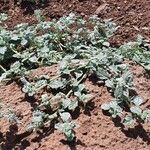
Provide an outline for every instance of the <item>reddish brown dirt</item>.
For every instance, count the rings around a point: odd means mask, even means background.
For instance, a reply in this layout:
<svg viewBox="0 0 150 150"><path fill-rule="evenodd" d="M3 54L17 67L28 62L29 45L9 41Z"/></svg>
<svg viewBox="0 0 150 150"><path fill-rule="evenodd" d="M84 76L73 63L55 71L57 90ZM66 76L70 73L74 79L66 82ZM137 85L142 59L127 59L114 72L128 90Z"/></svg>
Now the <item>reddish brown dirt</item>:
<svg viewBox="0 0 150 150"><path fill-rule="evenodd" d="M14 0L8 0L8 2L4 4L1 0L0 3L0 12L4 12L9 14L10 17L7 23L7 24L10 28L19 23L25 22L34 23L36 19L35 18L33 14L34 10L36 9L40 9L42 10L45 17L49 20L53 18L58 18L71 12L76 12L82 15L83 16L87 16L95 14L97 14L102 18L112 18L113 21L117 23L120 27L111 40L111 43L118 45L119 45L124 42L128 41L133 40L137 37L137 34L141 34L143 36L150 39L150 1L148 0L114 0L47 0L47 3L40 3L29 5L29 3L22 3L22 5L14 5Z"/></svg>
<svg viewBox="0 0 150 150"><path fill-rule="evenodd" d="M124 129L118 120L113 120L108 116L104 115L99 106L104 102L109 101L111 97L106 88L98 85L87 79L86 84L90 91L95 97L92 101L91 107L93 106L90 111L85 111L81 110L78 117L73 120L81 126L76 130L77 142L69 145L63 140L64 136L58 131L54 131L46 128L43 133L34 133L30 134L25 132L25 128L31 120L32 111L33 111L36 105L36 100L25 98L24 92L22 94L21 87L15 82L10 83L7 85L0 85L0 99L4 103L15 109L20 117L22 124L19 124L18 129L9 128L9 124L6 120L0 119L0 149L5 150L10 150L14 149L21 150L59 150L57 149L66 150L70 149L75 150L113 150L150 150L150 124L145 124L143 126L137 126L134 128ZM0 0L0 12L8 13L10 17L6 24L11 28L19 23L25 22L32 23L37 22L32 12L36 9L41 9L48 20L60 17L71 12L76 12L80 14L84 17L89 15L98 14L102 18L112 18L120 27L111 40L111 44L120 44L127 41L134 40L139 33L149 39L150 35L150 8L150 1L146 0L133 0L129 1L117 0L48 0L49 2L44 5L36 4L38 5L29 5L24 3L20 6L14 5L13 0L8 0L9 2L5 4ZM150 79L142 67L133 64L131 69L135 77L134 82L138 92L144 99L146 103L145 107L150 108ZM31 78L42 74L55 75L57 69L56 65L53 69L48 67L35 70L31 75Z"/></svg>
<svg viewBox="0 0 150 150"><path fill-rule="evenodd" d="M31 99L27 99L24 94L21 90L20 86L15 82L10 83L7 85L1 85L0 92L0 98L3 103L7 104L16 110L20 117L22 122L16 130L9 128L9 123L5 120L2 119L0 122L0 141L2 150L9 150L13 149L24 150L25 148L28 150L60 150L70 150L68 149L77 150L112 150L112 148L115 150L138 150L136 149L145 150L149 150L150 138L150 124L145 124L142 126L137 126L134 128L125 129L121 124L119 119L110 120L112 119L110 117L103 114L100 108L101 104L111 99L111 95L107 91L106 87L100 86L93 82L88 78L85 83L89 90L94 96L94 98L90 105L90 110L88 109L85 111L81 109L73 118L76 123L80 125L80 126L76 131L77 140L76 143L68 145L65 141L64 135L57 131L45 128L43 132L29 134L25 132L25 128L30 121L32 112L35 106L36 102ZM132 69L134 76L134 82L138 92L147 102L147 107L150 107L150 91L150 79L147 78L145 72L143 68L132 63ZM56 65L52 68L40 68L34 71L31 76L35 75L37 76L42 74L55 75L56 71Z"/></svg>

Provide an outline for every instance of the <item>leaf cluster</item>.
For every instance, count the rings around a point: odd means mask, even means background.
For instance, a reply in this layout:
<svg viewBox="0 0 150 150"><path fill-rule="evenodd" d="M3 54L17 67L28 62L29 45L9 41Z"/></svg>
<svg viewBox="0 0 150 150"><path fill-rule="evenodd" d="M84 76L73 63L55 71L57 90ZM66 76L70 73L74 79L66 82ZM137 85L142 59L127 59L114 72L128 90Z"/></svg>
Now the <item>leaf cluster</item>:
<svg viewBox="0 0 150 150"><path fill-rule="evenodd" d="M1 67L0 76L0 82L8 78L13 79L18 76L22 84L22 91L30 97L33 97L41 91L46 91L37 102L37 107L33 113L32 121L27 128L29 131L38 129L48 125L55 124L53 127L63 132L69 142L75 138L75 134L74 130L77 126L72 120L71 114L74 113L75 109L79 107L85 108L87 104L93 97L84 84L84 82L89 76L94 75L107 86L113 97L112 101L101 106L102 109L109 112L114 118L118 116L122 117L125 125L137 122L139 123L150 120L150 114L148 109L143 110L139 107L142 105L143 101L137 94L133 84L133 77L128 65L123 63L124 58L132 59L143 66L148 70L149 62L149 45L147 41L141 40L139 37L138 42L126 44L118 48L111 47L108 39L117 28L110 20L102 21L97 16L91 16L88 20L84 20L79 16L72 13L67 16L64 16L58 20L54 20L50 22L46 22L42 16L40 11L36 11L35 13L37 17L38 23L34 25L30 26L27 24L20 24L16 26L14 30L10 31L3 27L0 28L0 69ZM53 64L57 64L59 68L57 74L53 77L51 77L44 75L30 81L27 75L31 71L42 66L52 66ZM123 117L125 113L129 113L127 116Z"/></svg>

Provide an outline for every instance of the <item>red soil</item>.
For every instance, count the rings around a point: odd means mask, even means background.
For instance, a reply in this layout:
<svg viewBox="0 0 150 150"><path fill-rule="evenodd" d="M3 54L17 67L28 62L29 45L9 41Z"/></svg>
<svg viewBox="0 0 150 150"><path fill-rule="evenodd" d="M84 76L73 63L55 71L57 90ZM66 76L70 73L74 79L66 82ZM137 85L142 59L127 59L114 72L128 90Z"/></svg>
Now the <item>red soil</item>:
<svg viewBox="0 0 150 150"><path fill-rule="evenodd" d="M7 104L16 110L21 119L22 123L16 128L9 127L9 123L5 120L0 120L0 149L5 150L38 150L68 150L70 146L70 150L144 150L150 150L150 124L145 124L142 126L137 126L134 128L124 129L118 119L112 120L110 117L103 114L100 108L101 103L111 100L111 96L106 87L100 86L87 79L85 83L90 91L95 97L92 101L90 107L90 111L85 111L81 109L74 117L74 121L81 126L76 131L77 141L74 143L69 145L63 140L65 136L58 131L44 128L44 132L33 133L31 134L25 132L25 128L31 120L32 111L36 105L36 99L34 100L25 98L25 96L17 82L12 82L7 85L0 85L0 99L3 103ZM30 5L24 2L21 6L14 5L13 0L8 0L8 4L5 4L0 0L0 12L8 13L10 17L6 23L10 28L19 23L25 22L34 23L36 20L33 14L35 9L41 9L47 20L60 17L71 12L76 12L80 14L84 17L95 14L98 14L102 18L112 18L120 27L119 29L111 39L112 44L120 45L121 43L135 39L138 33L147 38L150 37L149 27L150 25L150 1L146 0L132 0L130 1L116 0L50 0L42 6L38 3L35 5ZM142 96L146 102L146 107L150 109L150 79L141 66L133 65L131 69L134 75L134 82L138 92ZM30 76L34 76L42 74L55 75L57 65L53 69L48 67L35 70Z"/></svg>
<svg viewBox="0 0 150 150"><path fill-rule="evenodd" d="M110 117L103 114L100 108L100 105L105 102L110 100L112 96L108 92L106 87L100 86L88 79L84 82L89 90L95 97L90 104L90 109L85 111L81 109L76 114L73 118L76 123L80 125L80 126L76 131L77 140L76 143L68 145L65 141L64 135L58 131L48 128L44 128L43 132L34 133L30 134L25 132L25 129L27 125L31 120L32 111L36 105L36 99L34 100L25 98L25 96L22 92L20 86L15 82L13 82L8 85L2 85L0 89L0 98L3 103L7 104L16 110L20 117L22 122L17 129L13 129L9 128L9 123L5 120L0 120L1 142L1 148L4 150L18 149L37 150L37 149L44 150L66 150L70 148L80 150L111 150L112 148L115 150L138 150L136 149L145 150L149 150L150 138L150 124L145 124L142 126L137 126L134 128L125 129L123 127L118 119L111 120ZM145 72L143 68L136 65L131 68L133 71L134 77L134 82L138 92L145 100L148 108L150 107L149 99L150 95L149 91L150 89L150 80L145 77ZM44 69L45 68L40 68L34 71L33 71L32 75L44 74L50 74L54 75L55 70L56 70L54 65L54 69L48 67Z"/></svg>

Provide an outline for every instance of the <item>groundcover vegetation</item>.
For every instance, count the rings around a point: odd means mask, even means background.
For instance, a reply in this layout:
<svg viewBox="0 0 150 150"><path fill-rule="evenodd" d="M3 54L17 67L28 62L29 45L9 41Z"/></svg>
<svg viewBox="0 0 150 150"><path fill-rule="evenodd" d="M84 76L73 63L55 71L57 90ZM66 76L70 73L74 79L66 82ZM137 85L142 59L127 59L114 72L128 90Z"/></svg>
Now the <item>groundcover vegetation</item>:
<svg viewBox="0 0 150 150"><path fill-rule="evenodd" d="M85 109L88 103L92 100L93 96L86 87L84 83L85 79L94 76L104 85L108 87L108 91L112 94L113 99L101 105L100 109L102 109L114 118L120 117L124 126L128 126L136 124L140 124L150 121L150 110L147 108L144 109L141 107L144 101L137 93L133 83L133 77L129 64L125 61L132 61L144 67L148 74L150 70L150 41L145 40L139 35L136 42L130 42L119 47L113 47L108 41L108 40L118 28L111 20L100 20L97 16L93 16L86 20L82 19L82 17L72 13L57 20L53 20L49 22L45 21L44 18L38 9L35 13L38 23L33 25L29 25L26 23L19 24L12 30L8 30L4 21L9 17L5 14L1 14L0 17L0 79L1 84L5 84L11 80L17 80L20 84L22 90L28 98L36 96L38 92L44 93L39 98L37 105L34 109L31 123L24 129L29 132L40 130L45 126L57 129L64 133L68 141L73 141L75 138L74 128L79 128L78 124L74 123L72 119L72 115L78 107ZM0 113L0 119L7 118L11 125L16 125L22 121L17 115L13 109L1 102ZM29 75L35 69L44 66L52 66L57 65L58 69L57 74L53 77L44 74L39 77L30 78Z"/></svg>

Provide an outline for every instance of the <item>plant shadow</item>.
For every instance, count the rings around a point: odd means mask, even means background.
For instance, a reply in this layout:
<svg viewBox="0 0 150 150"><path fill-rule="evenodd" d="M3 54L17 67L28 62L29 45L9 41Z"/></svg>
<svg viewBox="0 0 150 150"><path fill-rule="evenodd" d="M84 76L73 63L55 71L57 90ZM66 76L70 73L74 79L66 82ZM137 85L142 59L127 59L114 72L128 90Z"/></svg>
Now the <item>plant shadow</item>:
<svg viewBox="0 0 150 150"><path fill-rule="evenodd" d="M25 95L25 96L23 100L21 102L25 101L29 103L33 109L36 108L37 108L37 102L36 104L37 100L36 101L35 97L31 96L33 97L31 97L26 94Z"/></svg>
<svg viewBox="0 0 150 150"><path fill-rule="evenodd" d="M126 130L124 126L121 122L121 118L117 117L119 118L116 118L111 120L115 123L113 124L117 127L120 127L121 131L125 134L125 136L130 138L135 139L139 137L145 142L149 145L150 145L150 132L146 131L143 127L142 124L139 124L133 127L134 128L127 128Z"/></svg>
<svg viewBox="0 0 150 150"><path fill-rule="evenodd" d="M104 81L99 79L96 75L97 74L93 74L89 76L89 81L91 81L93 85L98 85L100 88L100 86L104 86L105 84L105 82Z"/></svg>
<svg viewBox="0 0 150 150"><path fill-rule="evenodd" d="M54 133L54 129L55 131L54 127L44 127L42 131L40 132L38 132L38 136L37 136L30 141L35 142L41 142L42 139L48 136L53 133Z"/></svg>
<svg viewBox="0 0 150 150"><path fill-rule="evenodd" d="M18 129L15 125L15 127L11 125L9 128L9 130L10 131L6 132L5 138L4 135L2 141L0 141L2 143L1 147L3 147L1 148L5 150L9 150L16 149L23 150L30 146L30 143L27 138L30 135L35 133L30 132L26 132L19 134L17 134ZM54 132L54 128L51 129L50 127L45 127L42 131L37 133L37 137L36 135L31 141L32 142L41 142L41 139L46 138L44 137L48 136Z"/></svg>
<svg viewBox="0 0 150 150"><path fill-rule="evenodd" d="M150 132L148 132L144 129L142 125L138 124L140 125L138 125L133 128L128 128L126 131L123 127L121 130L126 136L131 138L136 139L138 137L139 137L145 142L149 145L150 145Z"/></svg>
<svg viewBox="0 0 150 150"><path fill-rule="evenodd" d="M84 114L90 116L91 116L91 112L96 108L95 103L96 102L90 101L86 104L86 105L84 109Z"/></svg>
<svg viewBox="0 0 150 150"><path fill-rule="evenodd" d="M85 143L84 143L80 140L78 139L77 141L76 139L74 141L70 142L69 142L65 140L61 140L60 143L61 141L64 145L68 145L70 149L71 150L77 150L77 145L80 145L84 147L87 147Z"/></svg>
<svg viewBox="0 0 150 150"><path fill-rule="evenodd" d="M18 129L17 125L10 125L9 130L8 132L7 130L5 137L3 137L3 142L1 146L2 146L2 149L11 150L16 147L17 144L17 147L21 147L18 149L22 150L27 148L25 147L27 147L31 144L26 140L23 138L25 138L31 134L30 132L26 132L19 134L17 134L18 130Z"/></svg>
<svg viewBox="0 0 150 150"><path fill-rule="evenodd" d="M20 8L24 10L23 14L26 15L30 14L30 15L34 14L34 10L39 9L43 9L47 7L48 5L49 7L49 0L47 0L41 1L43 0L38 0L32 1L22 0L19 4ZM16 0L14 1L14 5L18 5L18 1Z"/></svg>

